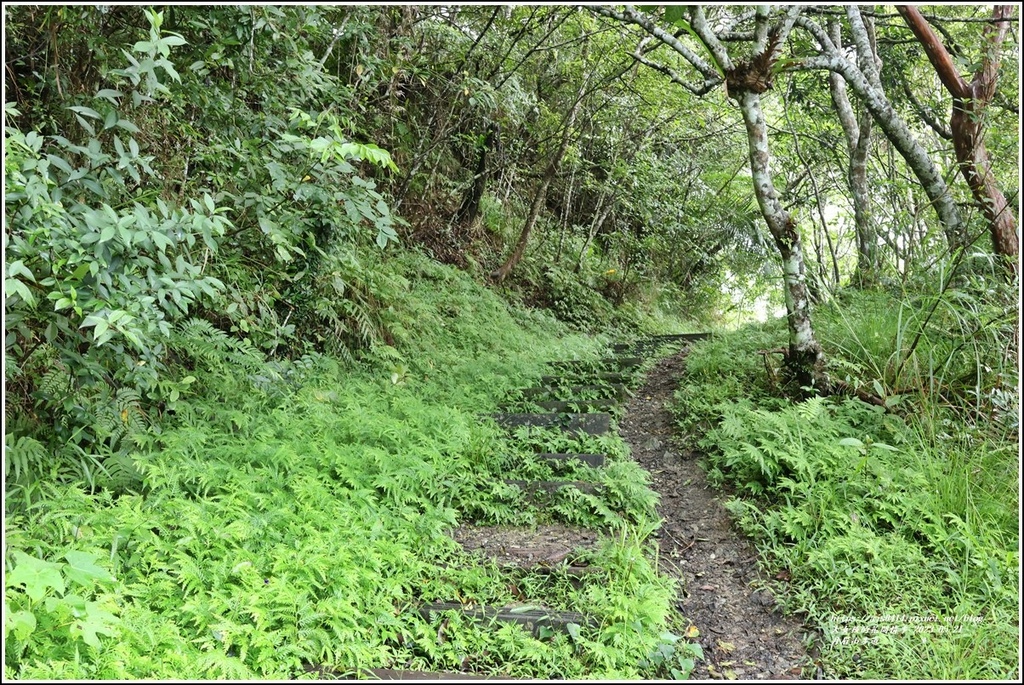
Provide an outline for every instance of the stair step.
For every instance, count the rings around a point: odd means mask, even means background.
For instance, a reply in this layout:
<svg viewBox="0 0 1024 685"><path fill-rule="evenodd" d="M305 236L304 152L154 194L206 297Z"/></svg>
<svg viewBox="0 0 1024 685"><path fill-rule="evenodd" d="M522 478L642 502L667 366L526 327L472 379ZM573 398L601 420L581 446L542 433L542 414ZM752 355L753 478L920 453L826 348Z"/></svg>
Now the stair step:
<svg viewBox="0 0 1024 685"><path fill-rule="evenodd" d="M532 403L548 411L554 412L569 413L609 412L617 408L620 404L619 400L610 399L604 399L598 400L579 400L559 401L555 400L534 402Z"/></svg>
<svg viewBox="0 0 1024 685"><path fill-rule="evenodd" d="M503 676L491 676L458 672L437 672L391 669L376 668L378 669L362 669L363 679L374 680L386 680L391 681L400 680L501 680Z"/></svg>
<svg viewBox="0 0 1024 685"><path fill-rule="evenodd" d="M555 361L547 363L551 368L563 371L618 370L622 370L634 368L641 366L644 360L640 357L614 356L592 361Z"/></svg>
<svg viewBox="0 0 1024 685"><path fill-rule="evenodd" d="M601 435L611 431L611 414L600 412L598 413L501 413L489 415L501 428L512 429L524 426L547 428L555 428L567 433L581 432L590 435Z"/></svg>
<svg viewBox="0 0 1024 685"><path fill-rule="evenodd" d="M560 490L569 487L574 488L585 494L597 495L604 489L602 485L585 481L532 481L513 479L503 479L504 483L518 487L537 502L540 500L549 498Z"/></svg>
<svg viewBox="0 0 1024 685"><path fill-rule="evenodd" d="M681 342L688 342L707 339L711 337L711 333L687 333L683 334L671 334L651 336L626 343L617 343L612 345L611 348L616 354L629 353L635 353L645 351L651 351L666 343Z"/></svg>
<svg viewBox="0 0 1024 685"><path fill-rule="evenodd" d="M539 459L546 460L562 464L577 461L587 466L594 468L600 468L604 466L606 461L606 456L602 454L561 453L542 453L537 455Z"/></svg>
<svg viewBox="0 0 1024 685"><path fill-rule="evenodd" d="M541 382L546 385L559 385L574 382L596 380L603 382L620 384L632 382L636 378L636 374L624 372L615 372L599 371L595 372L587 371L581 371L577 372L569 372L563 375L545 375L541 377Z"/></svg>
<svg viewBox="0 0 1024 685"><path fill-rule="evenodd" d="M592 393L602 399L613 398L624 400L629 396L629 389L623 384L608 383L610 384L601 384L577 385L563 387L538 386L522 389L520 393L522 397L527 399L542 398L569 401L583 393Z"/></svg>
<svg viewBox="0 0 1024 685"><path fill-rule="evenodd" d="M594 624L587 616L576 612L560 611L528 605L517 607L467 607L459 603L445 602L438 602L422 605L419 610L420 615L429 621L433 615L446 611L455 611L475 621L519 624L539 637L541 627L568 632L569 623L581 626Z"/></svg>

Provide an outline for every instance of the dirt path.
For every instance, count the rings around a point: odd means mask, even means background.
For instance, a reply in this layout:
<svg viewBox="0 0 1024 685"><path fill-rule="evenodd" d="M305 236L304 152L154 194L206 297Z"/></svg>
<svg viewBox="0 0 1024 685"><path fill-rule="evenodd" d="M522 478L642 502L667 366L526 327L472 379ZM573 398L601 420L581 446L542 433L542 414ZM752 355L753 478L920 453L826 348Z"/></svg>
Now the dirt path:
<svg viewBox="0 0 1024 685"><path fill-rule="evenodd" d="M749 584L758 577L757 554L751 543L735 530L717 492L710 488L695 455L679 448L673 440L672 416L666 408L685 369L685 350L660 361L628 405L625 416L619 422L619 433L630 445L633 458L651 474L652 486L661 496L658 512L665 520L658 536L662 572L682 580L683 598L676 606L682 615L699 630L705 659L698 662L691 679L795 679L812 676L814 668L801 640L807 629L796 619L780 616L768 591L754 591Z"/></svg>

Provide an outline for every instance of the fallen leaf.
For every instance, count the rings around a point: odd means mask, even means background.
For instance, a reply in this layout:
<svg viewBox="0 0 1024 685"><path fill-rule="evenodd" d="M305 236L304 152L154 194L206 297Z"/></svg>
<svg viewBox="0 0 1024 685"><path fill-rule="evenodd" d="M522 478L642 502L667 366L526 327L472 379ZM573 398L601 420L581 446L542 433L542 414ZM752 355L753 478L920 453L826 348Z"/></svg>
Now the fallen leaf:
<svg viewBox="0 0 1024 685"><path fill-rule="evenodd" d="M721 641L717 641L718 648L722 651L726 653L732 653L735 649L735 645L730 642ZM730 663L728 664L722 664L725 665L733 665Z"/></svg>
<svg viewBox="0 0 1024 685"><path fill-rule="evenodd" d="M701 585L699 589L706 591L712 591L718 588L716 587L718 586L708 585Z"/></svg>
<svg viewBox="0 0 1024 685"><path fill-rule="evenodd" d="M788 569L783 569L777 573L775 577L776 580L785 581L787 582L791 580L791 575Z"/></svg>
<svg viewBox="0 0 1024 685"><path fill-rule="evenodd" d="M728 669L724 672L725 677L730 680L736 680L738 677L736 673L732 670Z"/></svg>
<svg viewBox="0 0 1024 685"><path fill-rule="evenodd" d="M694 639L700 636L700 632L698 628L694 625L690 625L685 631L684 636L689 639Z"/></svg>

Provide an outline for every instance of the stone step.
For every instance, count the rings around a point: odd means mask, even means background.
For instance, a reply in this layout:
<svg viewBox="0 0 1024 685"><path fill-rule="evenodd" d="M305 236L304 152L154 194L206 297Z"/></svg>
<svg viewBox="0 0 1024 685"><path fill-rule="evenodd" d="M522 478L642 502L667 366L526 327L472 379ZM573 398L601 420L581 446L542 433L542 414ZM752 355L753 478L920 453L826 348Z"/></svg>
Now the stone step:
<svg viewBox="0 0 1024 685"><path fill-rule="evenodd" d="M642 365L644 361L641 357L614 356L592 361L554 361L547 364L552 368L560 371L621 370L636 368Z"/></svg>
<svg viewBox="0 0 1024 685"><path fill-rule="evenodd" d="M546 398L547 399L569 401L584 393L591 394L601 399L615 398L621 400L627 399L630 394L626 385L611 383L607 384L599 384L577 385L563 387L539 386L522 389L520 393L523 398L528 399Z"/></svg>
<svg viewBox="0 0 1024 685"><path fill-rule="evenodd" d="M373 680L428 680L432 681L439 680L445 681L450 680L498 680L505 679L501 676L489 676L470 673L456 672L435 672L377 668L375 669L362 669L362 679Z"/></svg>
<svg viewBox="0 0 1024 685"><path fill-rule="evenodd" d="M617 354L639 354L643 356L665 344L683 342L690 342L710 338L712 333L687 333L685 334L672 334L651 336L626 343L616 343L611 346L612 351Z"/></svg>
<svg viewBox="0 0 1024 685"><path fill-rule="evenodd" d="M625 372L615 372L599 371L595 372L583 371L577 372L568 372L562 375L545 375L541 377L541 382L546 385L552 385L557 386L574 382L587 381L597 381L620 384L633 382L637 377L637 374Z"/></svg>
<svg viewBox="0 0 1024 685"><path fill-rule="evenodd" d="M700 333L663 334L649 336L643 340L648 341L655 341L657 342L668 341L672 342L677 341L693 341L706 339L710 337L711 333L705 332Z"/></svg>
<svg viewBox="0 0 1024 685"><path fill-rule="evenodd" d="M493 623L493 622L518 624L539 637L542 627L569 633L569 624L574 624L581 627L594 624L593 620L578 612L558 611L532 605L525 605L517 607L502 607L466 606L459 603L445 602L423 604L419 610L420 615L429 621L440 612L455 611L474 621Z"/></svg>
<svg viewBox="0 0 1024 685"><path fill-rule="evenodd" d="M513 429L523 426L546 428L555 428L567 433L575 433L580 432L590 435L601 435L611 431L611 414L601 412L596 413L501 413L488 415L501 427L507 429Z"/></svg>
<svg viewBox="0 0 1024 685"><path fill-rule="evenodd" d="M586 455L571 453L549 453L538 454L537 458L556 464L568 464L572 462L578 462L583 465L596 469L603 467L607 459L604 455Z"/></svg>
<svg viewBox="0 0 1024 685"><path fill-rule="evenodd" d="M513 479L503 479L504 483L518 487L524 491L536 504L548 499L560 490L569 487L574 488L586 494L595 495L599 494L603 489L602 485L585 481L532 481Z"/></svg>
<svg viewBox="0 0 1024 685"><path fill-rule="evenodd" d="M551 412L570 413L609 412L620 406L620 402L614 399L588 400L579 400L559 401L553 400L531 402L535 405Z"/></svg>
<svg viewBox="0 0 1024 685"><path fill-rule="evenodd" d="M541 459L559 464L566 464L574 461L593 468L600 468L604 466L606 462L606 456L602 454L568 453L541 453L536 456Z"/></svg>

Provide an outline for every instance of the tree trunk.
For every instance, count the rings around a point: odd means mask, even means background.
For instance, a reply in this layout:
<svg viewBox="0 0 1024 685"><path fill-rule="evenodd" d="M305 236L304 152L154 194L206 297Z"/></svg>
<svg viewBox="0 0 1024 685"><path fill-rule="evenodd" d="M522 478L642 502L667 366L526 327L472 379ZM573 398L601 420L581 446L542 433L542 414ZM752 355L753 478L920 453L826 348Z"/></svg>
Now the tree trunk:
<svg viewBox="0 0 1024 685"><path fill-rule="evenodd" d="M478 158L473 183L456 216L456 222L468 226L472 224L478 216L480 211L480 203L486 187L488 177L487 160L487 154L492 147L496 147L495 142L495 136L501 134L497 123L491 123L488 127L487 132L482 145L479 149Z"/></svg>
<svg viewBox="0 0 1024 685"><path fill-rule="evenodd" d="M499 283L505 280L521 259L525 251L531 234L545 200L548 188L558 169L568 147L571 134L576 118L584 97L587 78L581 84L578 94L566 118L559 147L549 162L533 200L525 223L514 249L504 264L490 274L491 278Z"/></svg>
<svg viewBox="0 0 1024 685"><path fill-rule="evenodd" d="M989 224L994 252L1007 258L1010 274L1017 274L1019 244L1015 217L995 179L983 137L983 113L995 93L999 63L999 50L1008 30L1012 6L1002 5L993 7L993 24L986 24L984 28L983 60L975 72L972 82L967 83L957 70L949 53L916 7L896 6L899 12L924 49L945 88L953 97L953 109L950 121L950 130L959 167L973 194Z"/></svg>
<svg viewBox="0 0 1024 685"><path fill-rule="evenodd" d="M581 269L590 245L603 226L614 205L610 190L605 190L600 197L598 205L598 213L596 214L584 243L582 247L577 261L572 272L578 273Z"/></svg>
<svg viewBox="0 0 1024 685"><path fill-rule="evenodd" d="M854 286L861 288L869 288L877 285L880 269L878 258L877 236L872 217L867 175L867 160L870 149L872 121L870 112L864 107L859 117L855 115L846 91L846 83L838 73L830 72L829 79L831 96L847 141L849 160L847 179L852 198L858 255L858 260L853 279ZM834 43L839 47L839 25L835 23L831 26Z"/></svg>
<svg viewBox="0 0 1024 685"><path fill-rule="evenodd" d="M747 131L751 169L757 201L782 258L784 277L784 289L790 338L786 366L792 381L799 387L812 387L820 393L827 393L829 384L824 368L824 358L811 326L809 295L805 280L805 263L801 240L794 221L779 201L771 176L767 126L760 105L760 94L747 90L738 93L730 89L730 94L738 99Z"/></svg>

